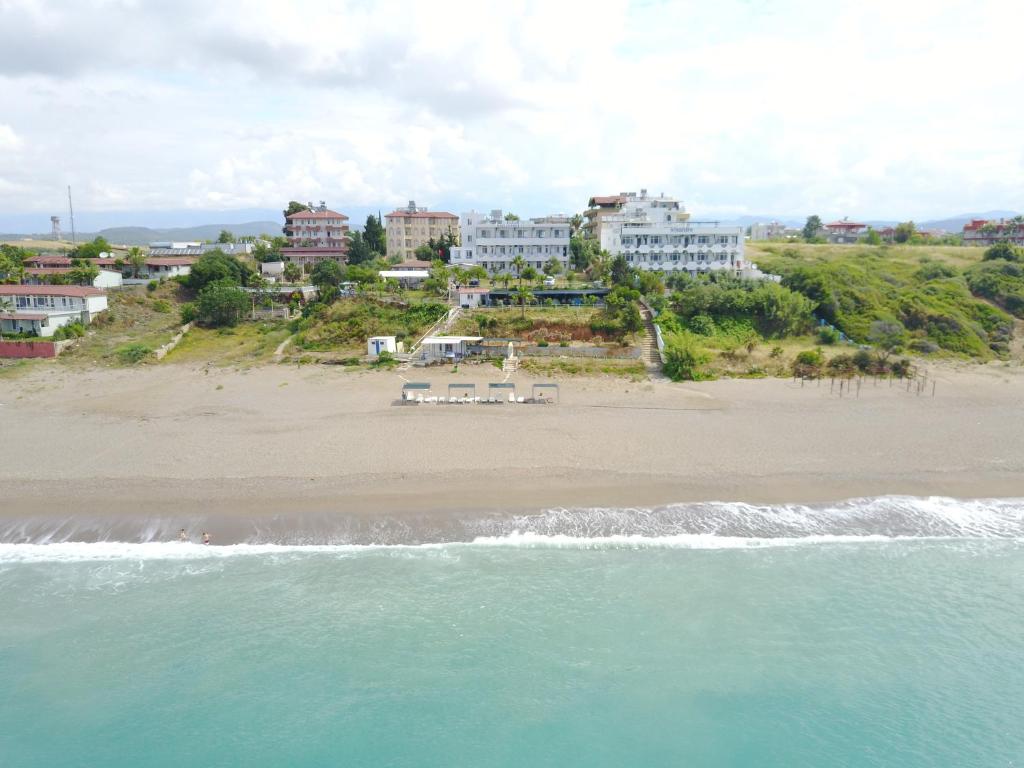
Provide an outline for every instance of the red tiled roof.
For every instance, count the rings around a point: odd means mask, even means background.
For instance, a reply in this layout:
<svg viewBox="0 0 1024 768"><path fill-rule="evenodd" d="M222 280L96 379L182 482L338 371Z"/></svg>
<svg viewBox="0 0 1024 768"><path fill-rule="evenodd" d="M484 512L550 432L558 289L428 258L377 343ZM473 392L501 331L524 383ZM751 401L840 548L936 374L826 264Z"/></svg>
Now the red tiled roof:
<svg viewBox="0 0 1024 768"><path fill-rule="evenodd" d="M37 267L35 268L28 268L24 271L28 274L38 275L55 274L66 274L73 271L73 267Z"/></svg>
<svg viewBox="0 0 1024 768"><path fill-rule="evenodd" d="M310 218L318 219L329 218L339 218L345 220L349 220L346 215L331 210L319 211L302 210L288 216L285 219L290 220L296 218L301 218L305 219Z"/></svg>
<svg viewBox="0 0 1024 768"><path fill-rule="evenodd" d="M590 204L599 206L606 205L612 205L625 202L625 197L621 195L615 195L611 196L595 196L590 199Z"/></svg>
<svg viewBox="0 0 1024 768"><path fill-rule="evenodd" d="M81 297L98 296L106 295L102 289L86 286L58 286L0 285L0 295L32 295Z"/></svg>
<svg viewBox="0 0 1024 768"><path fill-rule="evenodd" d="M847 221L837 221L825 225L826 228L863 228L867 226L866 224Z"/></svg>
<svg viewBox="0 0 1024 768"><path fill-rule="evenodd" d="M471 294L488 294L491 290L487 288L477 287L461 287L456 290L460 293Z"/></svg>
<svg viewBox="0 0 1024 768"><path fill-rule="evenodd" d="M0 313L0 319L13 320L20 320L39 321L47 319L48 315L40 313Z"/></svg>
<svg viewBox="0 0 1024 768"><path fill-rule="evenodd" d="M409 269L428 269L432 266L432 262L423 260L413 259L406 260L391 266L390 269L394 270Z"/></svg>
<svg viewBox="0 0 1024 768"><path fill-rule="evenodd" d="M42 255L28 258L25 264L37 264L41 266L71 266L71 260L69 257L48 255Z"/></svg>
<svg viewBox="0 0 1024 768"><path fill-rule="evenodd" d="M194 264L198 260L193 257L160 257L156 258L149 258L144 262L148 266L189 266Z"/></svg>
<svg viewBox="0 0 1024 768"><path fill-rule="evenodd" d="M344 254L345 250L341 248L328 248L306 247L284 247L280 249L283 255L295 253L330 254Z"/></svg>
<svg viewBox="0 0 1024 768"><path fill-rule="evenodd" d="M421 211L411 212L407 210L396 210L384 216L387 218L397 217L410 218L445 218L458 219L458 216L449 212L437 211L439 212L425 211Z"/></svg>

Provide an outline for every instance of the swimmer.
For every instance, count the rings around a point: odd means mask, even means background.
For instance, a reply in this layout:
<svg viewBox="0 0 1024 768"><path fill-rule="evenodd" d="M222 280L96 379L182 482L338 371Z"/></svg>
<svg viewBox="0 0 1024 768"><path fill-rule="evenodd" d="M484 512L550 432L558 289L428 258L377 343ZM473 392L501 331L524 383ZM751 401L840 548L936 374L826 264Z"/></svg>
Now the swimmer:
<svg viewBox="0 0 1024 768"><path fill-rule="evenodd" d="M187 542L188 539L186 531L183 527L179 533L179 541L183 542Z"/></svg>
<svg viewBox="0 0 1024 768"><path fill-rule="evenodd" d="M204 545L208 545L212 542L210 542L210 537L209 533L205 532L203 532L202 537L203 543Z"/></svg>

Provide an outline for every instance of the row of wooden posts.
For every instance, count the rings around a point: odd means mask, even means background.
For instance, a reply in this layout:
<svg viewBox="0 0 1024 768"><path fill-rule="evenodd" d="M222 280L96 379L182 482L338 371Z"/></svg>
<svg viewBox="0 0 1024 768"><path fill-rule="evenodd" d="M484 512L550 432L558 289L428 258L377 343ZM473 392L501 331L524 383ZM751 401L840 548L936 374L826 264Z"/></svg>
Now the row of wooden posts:
<svg viewBox="0 0 1024 768"><path fill-rule="evenodd" d="M878 387L880 381L887 379L889 388L893 388L895 381L898 387L905 382L905 388L908 393L912 391L917 396L929 396L929 377L926 371L922 376L897 378L891 375L884 378L876 376L871 377L874 387ZM830 394L838 394L840 398L853 394L859 398L862 386L866 377L862 376L850 377L830 378ZM808 380L815 381L820 389L824 378L809 379L805 377L800 377L801 389L805 386ZM934 397L936 393L936 379L930 379L930 396Z"/></svg>

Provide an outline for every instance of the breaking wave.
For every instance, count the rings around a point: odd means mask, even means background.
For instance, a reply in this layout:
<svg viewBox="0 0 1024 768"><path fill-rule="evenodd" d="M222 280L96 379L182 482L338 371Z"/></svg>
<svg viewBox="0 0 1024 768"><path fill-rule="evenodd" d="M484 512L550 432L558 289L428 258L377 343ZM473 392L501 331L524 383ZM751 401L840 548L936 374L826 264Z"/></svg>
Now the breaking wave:
<svg viewBox="0 0 1024 768"><path fill-rule="evenodd" d="M261 522L240 534L237 543L215 546L177 542L172 521L134 520L135 529L126 533L124 519L105 532L99 520L80 524L78 530L66 520L8 523L0 538L0 563L135 559L214 559L250 555L353 554L383 549L392 551L486 547L743 549L921 540L1024 540L1024 499L973 499L898 497L860 498L824 505L760 505L720 502L677 504L653 508L551 509L531 514L433 520L347 520L287 518Z"/></svg>

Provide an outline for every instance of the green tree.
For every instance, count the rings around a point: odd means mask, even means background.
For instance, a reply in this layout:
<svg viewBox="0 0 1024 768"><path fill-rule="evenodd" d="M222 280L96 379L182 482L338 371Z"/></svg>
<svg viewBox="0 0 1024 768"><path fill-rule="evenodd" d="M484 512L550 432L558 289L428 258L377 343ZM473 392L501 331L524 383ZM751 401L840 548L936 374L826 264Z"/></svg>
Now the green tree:
<svg viewBox="0 0 1024 768"><path fill-rule="evenodd" d="M869 245L877 246L882 244L882 240L880 234L873 228L869 227L867 232L861 239L862 242Z"/></svg>
<svg viewBox="0 0 1024 768"><path fill-rule="evenodd" d="M523 278L522 274L527 265L526 261L522 255L516 255L511 261L511 265L516 273L516 278L520 287L522 284Z"/></svg>
<svg viewBox="0 0 1024 768"><path fill-rule="evenodd" d="M895 228L893 238L896 243L907 243L916 235L916 227L913 221L908 221L897 224Z"/></svg>
<svg viewBox="0 0 1024 768"><path fill-rule="evenodd" d="M341 266L337 261L326 259L316 263L310 275L311 282L320 289L327 287L337 288L343 280L343 272Z"/></svg>
<svg viewBox="0 0 1024 768"><path fill-rule="evenodd" d="M6 244L0 244L0 279L11 280L19 283L23 281L25 272L25 262L31 255L26 249Z"/></svg>
<svg viewBox="0 0 1024 768"><path fill-rule="evenodd" d="M209 283L199 291L196 303L196 318L200 324L212 327L233 326L242 318L250 306L250 297L244 290L231 282L222 281Z"/></svg>
<svg viewBox="0 0 1024 768"><path fill-rule="evenodd" d="M867 339L880 349L879 360L884 364L890 355L900 350L905 343L906 335L906 330L901 322L894 320L878 320L871 323Z"/></svg>
<svg viewBox="0 0 1024 768"><path fill-rule="evenodd" d="M367 218L363 233L363 238L370 250L382 257L387 253L386 236L386 232L379 217L371 214Z"/></svg>
<svg viewBox="0 0 1024 768"><path fill-rule="evenodd" d="M583 216L577 213L570 218L570 236L572 237L577 235L583 224Z"/></svg>
<svg viewBox="0 0 1024 768"><path fill-rule="evenodd" d="M350 232L348 235L348 246L347 259L350 264L360 264L373 261L377 256L371 248L361 232Z"/></svg>
<svg viewBox="0 0 1024 768"><path fill-rule="evenodd" d="M128 253L128 261L131 266L133 277L137 279L142 269L145 265L146 259L146 255L139 246L132 246Z"/></svg>
<svg viewBox="0 0 1024 768"><path fill-rule="evenodd" d="M70 284L77 285L86 285L91 286L99 274L99 268L90 262L89 264L75 267L68 274L68 280Z"/></svg>
<svg viewBox="0 0 1024 768"><path fill-rule="evenodd" d="M13 314L15 310L15 304L13 298L4 296L0 296L0 315L5 314ZM0 340L3 340L2 327L0 327Z"/></svg>
<svg viewBox="0 0 1024 768"><path fill-rule="evenodd" d="M529 287L521 285L516 289L515 293L517 300L521 307L522 316L525 320L525 309L526 303L534 301L534 295Z"/></svg>
<svg viewBox="0 0 1024 768"><path fill-rule="evenodd" d="M545 264L543 268L544 274L549 277L553 277L559 274L563 271L562 264L556 257L552 256Z"/></svg>
<svg viewBox="0 0 1024 768"><path fill-rule="evenodd" d="M92 259L99 258L100 253L110 253L112 249L108 241L101 236L97 236L93 241L86 243L82 243L72 250L68 255L73 259Z"/></svg>
<svg viewBox="0 0 1024 768"><path fill-rule="evenodd" d="M254 273L250 267L236 258L228 255L219 250L213 250L204 254L191 266L189 275L185 279L185 284L192 290L197 292L202 290L207 285L214 282L227 282L237 285L247 285Z"/></svg>
<svg viewBox="0 0 1024 768"><path fill-rule="evenodd" d="M235 242L235 237L231 231L225 230L221 230L217 239L217 243L222 244L229 244Z"/></svg>
<svg viewBox="0 0 1024 768"><path fill-rule="evenodd" d="M614 285L631 285L633 281L632 278L632 272L623 254L618 254L613 259L611 263L611 280Z"/></svg>
<svg viewBox="0 0 1024 768"><path fill-rule="evenodd" d="M283 211L283 216L286 222L282 230L283 234L290 237L292 233L287 223L288 217L301 211L309 210L309 206L307 205L293 200L288 203L287 207Z"/></svg>
<svg viewBox="0 0 1024 768"><path fill-rule="evenodd" d="M458 245L458 239L450 227L447 232L440 236L436 241L432 238L427 242L431 252L430 260L439 259L445 263L449 263L451 248Z"/></svg>
<svg viewBox="0 0 1024 768"><path fill-rule="evenodd" d="M528 283L532 283L538 280L540 274L533 266L525 266L521 272L521 284L524 279Z"/></svg>
<svg viewBox="0 0 1024 768"><path fill-rule="evenodd" d="M302 270L299 264L292 262L288 262L284 264L283 271L283 276L286 281L290 283L296 283L302 278Z"/></svg>
<svg viewBox="0 0 1024 768"><path fill-rule="evenodd" d="M807 219L802 231L802 235L805 241L811 242L818 238L819 234L823 227L822 221L818 215L810 215Z"/></svg>
<svg viewBox="0 0 1024 768"><path fill-rule="evenodd" d="M505 214L504 220L510 222L519 221L520 217L514 213L510 212Z"/></svg>
<svg viewBox="0 0 1024 768"><path fill-rule="evenodd" d="M505 272L496 276L495 281L501 283L506 290L508 289L509 285L513 278L512 274Z"/></svg>

